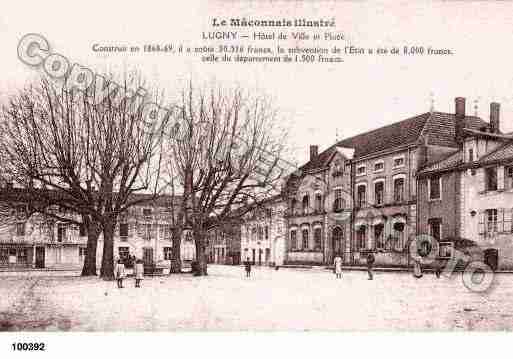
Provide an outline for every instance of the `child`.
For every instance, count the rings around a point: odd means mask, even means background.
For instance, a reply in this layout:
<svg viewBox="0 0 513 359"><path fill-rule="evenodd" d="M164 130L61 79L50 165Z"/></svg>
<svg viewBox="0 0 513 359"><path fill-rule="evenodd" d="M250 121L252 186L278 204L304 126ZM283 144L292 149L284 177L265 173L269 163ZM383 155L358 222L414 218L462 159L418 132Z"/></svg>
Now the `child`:
<svg viewBox="0 0 513 359"><path fill-rule="evenodd" d="M115 269L115 275L117 280L117 284L118 288L123 288L123 279L125 276L125 267L121 259L120 258L117 262Z"/></svg>
<svg viewBox="0 0 513 359"><path fill-rule="evenodd" d="M135 286L136 288L140 288L140 284L143 279L144 274L144 270L143 261L139 259L137 259L135 263Z"/></svg>
<svg viewBox="0 0 513 359"><path fill-rule="evenodd" d="M336 278L341 278L342 274L342 258L338 255L337 255L334 260L334 262Z"/></svg>

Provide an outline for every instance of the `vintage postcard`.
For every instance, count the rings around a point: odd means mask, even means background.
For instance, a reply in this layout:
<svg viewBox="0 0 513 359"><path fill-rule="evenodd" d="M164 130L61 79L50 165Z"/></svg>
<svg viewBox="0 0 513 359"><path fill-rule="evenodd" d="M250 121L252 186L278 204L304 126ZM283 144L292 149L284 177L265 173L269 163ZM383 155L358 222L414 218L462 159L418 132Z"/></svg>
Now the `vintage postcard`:
<svg viewBox="0 0 513 359"><path fill-rule="evenodd" d="M513 329L513 129L513 2L270 1L146 1L135 6L119 1L93 1L71 4L19 0L4 6L0 16L1 62L0 104L0 330L9 335L8 353L48 351L46 340L23 340L20 333L219 332L396 332L509 331Z"/></svg>

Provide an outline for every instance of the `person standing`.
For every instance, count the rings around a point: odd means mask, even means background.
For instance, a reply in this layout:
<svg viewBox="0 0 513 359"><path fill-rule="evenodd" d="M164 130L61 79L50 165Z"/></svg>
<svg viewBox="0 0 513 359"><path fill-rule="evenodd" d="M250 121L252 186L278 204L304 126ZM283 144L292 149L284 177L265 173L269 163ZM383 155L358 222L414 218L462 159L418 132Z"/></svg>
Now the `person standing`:
<svg viewBox="0 0 513 359"><path fill-rule="evenodd" d="M140 288L140 284L143 279L144 273L144 269L143 262L141 259L137 259L135 262L135 286L136 288Z"/></svg>
<svg viewBox="0 0 513 359"><path fill-rule="evenodd" d="M115 269L115 275L117 280L117 284L118 288L123 288L123 280L125 276L125 267L123 261L120 259L118 259Z"/></svg>
<svg viewBox="0 0 513 359"><path fill-rule="evenodd" d="M244 264L245 264L245 267L246 277L250 277L251 271L251 262L249 258L250 257L248 257Z"/></svg>
<svg viewBox="0 0 513 359"><path fill-rule="evenodd" d="M368 280L373 280L373 273L372 271L375 260L374 254L373 253L369 253L367 256L366 260L367 264Z"/></svg>
<svg viewBox="0 0 513 359"><path fill-rule="evenodd" d="M342 258L337 254L334 260L334 263L336 278L339 279L342 277Z"/></svg>
<svg viewBox="0 0 513 359"><path fill-rule="evenodd" d="M413 273L414 277L417 278L417 279L422 277L423 276L422 272L421 263L420 265L420 260L414 260L414 264Z"/></svg>

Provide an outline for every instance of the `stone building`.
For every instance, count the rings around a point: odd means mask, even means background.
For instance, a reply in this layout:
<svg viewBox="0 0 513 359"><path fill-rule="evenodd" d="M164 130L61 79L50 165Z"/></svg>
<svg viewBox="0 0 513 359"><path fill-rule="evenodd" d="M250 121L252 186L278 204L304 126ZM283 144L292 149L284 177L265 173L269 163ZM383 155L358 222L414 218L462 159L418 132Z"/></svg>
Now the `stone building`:
<svg viewBox="0 0 513 359"><path fill-rule="evenodd" d="M409 266L407 246L408 240L417 233L417 173L425 164L437 161L459 149L462 128L476 131L489 125L478 117L465 115L463 99L457 98L455 113L429 112L340 141L318 155L315 146L311 148L310 161L288 179L288 233L286 261L290 263L300 262L305 263L309 262L331 264L334 253L342 252L344 264L363 265L368 252L375 252L376 266ZM343 203L344 211L337 213L340 208L337 203Z"/></svg>

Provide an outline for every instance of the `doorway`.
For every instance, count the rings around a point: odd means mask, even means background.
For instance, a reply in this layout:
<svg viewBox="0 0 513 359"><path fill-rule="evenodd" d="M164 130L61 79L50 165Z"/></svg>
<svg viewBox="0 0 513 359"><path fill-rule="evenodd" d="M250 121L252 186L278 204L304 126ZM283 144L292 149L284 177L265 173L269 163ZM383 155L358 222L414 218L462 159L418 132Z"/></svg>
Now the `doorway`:
<svg viewBox="0 0 513 359"><path fill-rule="evenodd" d="M153 266L153 248L149 247L145 247L147 248L143 248L143 258L144 266L146 270L144 271L150 271Z"/></svg>
<svg viewBox="0 0 513 359"><path fill-rule="evenodd" d="M38 268L45 268L45 247L36 247L35 260L35 267Z"/></svg>

